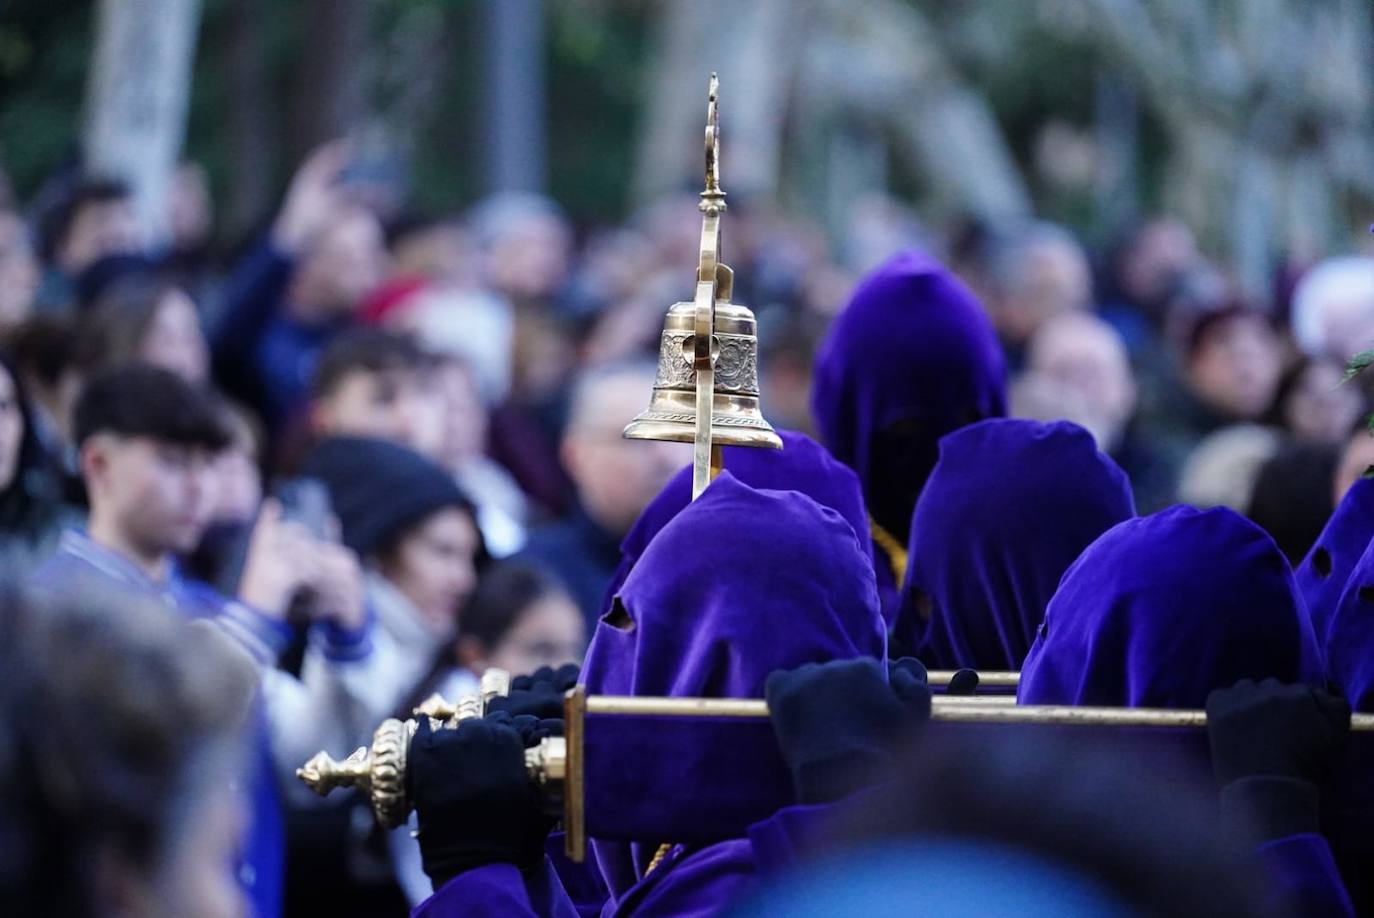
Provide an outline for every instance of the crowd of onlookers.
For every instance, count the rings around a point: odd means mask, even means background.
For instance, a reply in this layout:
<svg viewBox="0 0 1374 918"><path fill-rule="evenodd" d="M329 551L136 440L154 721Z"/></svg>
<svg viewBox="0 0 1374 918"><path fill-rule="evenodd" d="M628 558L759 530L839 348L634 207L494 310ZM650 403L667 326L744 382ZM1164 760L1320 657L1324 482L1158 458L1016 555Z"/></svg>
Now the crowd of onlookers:
<svg viewBox="0 0 1374 918"><path fill-rule="evenodd" d="M348 179L348 149L330 144L306 159L262 232L225 256L203 171L188 163L172 185L166 244L145 243L127 186L60 174L30 202L0 199L0 554L5 572L63 596L113 581L217 620L259 670L252 822L264 850L285 846L287 877L257 879L264 901L285 892L288 907L344 895L356 913L429 893L410 838L376 831L359 799L321 802L303 795L291 771L318 748L345 755L383 718L407 711L435 689L450 697L470 691L490 665L519 673L580 659L621 556L620 543L645 505L691 456L684 445L622 440L622 427L648 404L664 311L690 294L700 220L693 194L666 198L617 227L582 227L539 195L498 195L461 214L382 210ZM1009 359L1013 415L1079 422L1130 476L1141 513L1178 501L1235 507L1265 526L1294 563L1306 553L1345 488L1374 461L1365 379L1341 383L1347 361L1374 340L1374 257L1344 256L1287 270L1264 300L1244 296L1181 223L1161 216L1128 226L1109 250L1089 253L1070 231L1050 224L961 226L934 237L893 201L864 201L836 241L808 223L750 199L731 201L725 258L736 269L735 297L758 314L762 408L776 427L809 432L808 390L813 349L859 277L894 250L929 248L959 273L987 308Z"/></svg>

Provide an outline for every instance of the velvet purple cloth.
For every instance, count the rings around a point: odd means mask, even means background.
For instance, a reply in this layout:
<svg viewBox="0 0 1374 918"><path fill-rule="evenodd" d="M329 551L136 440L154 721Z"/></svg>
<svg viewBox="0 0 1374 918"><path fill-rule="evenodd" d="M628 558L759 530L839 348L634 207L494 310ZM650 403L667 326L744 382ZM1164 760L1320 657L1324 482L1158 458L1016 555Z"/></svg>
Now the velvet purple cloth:
<svg viewBox="0 0 1374 918"><path fill-rule="evenodd" d="M882 659L887 648L868 555L845 517L799 492L751 488L725 470L699 499L678 513L650 543L619 591L618 602L597 626L581 675L590 693L665 696L762 697L767 674L811 662L867 656Z"/></svg>
<svg viewBox="0 0 1374 918"><path fill-rule="evenodd" d="M822 441L838 459L858 472L870 515L904 545L917 496L936 461L939 438L971 422L1006 414L1005 362L992 325L973 293L937 260L915 249L894 256L865 278L832 324L816 355L811 406Z"/></svg>
<svg viewBox="0 0 1374 918"><path fill-rule="evenodd" d="M1321 656L1286 559L1266 532L1226 507L1204 510L1178 506L1118 524L1089 546L1065 574L1022 670L1017 700L1024 704L1064 704L1202 708L1210 691L1246 679L1274 678L1287 683L1322 684Z"/></svg>
<svg viewBox="0 0 1374 918"><path fill-rule="evenodd" d="M1328 624L1324 648L1329 682L1336 686L1356 711L1374 712L1374 541L1364 550L1344 586L1334 613Z"/></svg>
<svg viewBox="0 0 1374 918"><path fill-rule="evenodd" d="M843 516L867 547L868 522L861 487L853 471L834 459L824 447L805 435L794 431L777 430L784 446L782 450L727 446L722 450L724 465L739 481L756 488L799 491ZM644 509L621 543L621 561L608 587L602 606L604 612L653 537L691 502L692 468L687 466L680 470Z"/></svg>
<svg viewBox="0 0 1374 918"><path fill-rule="evenodd" d="M1043 423L1024 419L993 419L968 426L941 439L939 460L918 501L912 522L907 576L894 634L901 643L919 648L918 656L930 667L941 669L1019 670L1062 575L1085 548L1109 528L1136 515L1129 479L1111 458L1100 452L1088 431L1068 422Z"/></svg>
<svg viewBox="0 0 1374 918"><path fill-rule="evenodd" d="M1345 494L1310 551L1295 571L1295 580L1304 599L1319 645L1325 645L1328 630L1346 584L1374 534L1374 480L1359 478Z"/></svg>
<svg viewBox="0 0 1374 918"><path fill-rule="evenodd" d="M593 636L581 674L588 693L656 696L761 697L769 673L811 662L866 656L882 659L886 652L886 631L879 610L872 565L863 543L843 516L802 493L751 488L725 470L699 499L674 516L646 547ZM656 839L641 845L593 842L595 857L614 898L630 897L645 880L644 870ZM712 865L733 876L737 869Z"/></svg>

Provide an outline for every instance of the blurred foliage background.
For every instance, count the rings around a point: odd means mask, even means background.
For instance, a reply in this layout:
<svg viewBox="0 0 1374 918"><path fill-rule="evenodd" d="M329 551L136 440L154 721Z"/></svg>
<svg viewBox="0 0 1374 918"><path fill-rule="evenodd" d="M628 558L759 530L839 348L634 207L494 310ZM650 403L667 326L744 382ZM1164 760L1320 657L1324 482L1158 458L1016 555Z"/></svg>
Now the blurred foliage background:
<svg viewBox="0 0 1374 918"><path fill-rule="evenodd" d="M1367 0L511 0L190 0L195 52L185 125L184 155L208 167L228 244L264 219L303 152L332 136L349 135L426 211L461 208L500 186L547 191L581 224L621 220L658 194L696 181L705 75L721 71L726 139L725 188L812 213L834 238L843 237L845 207L865 193L891 193L932 223L970 214L991 219L1034 211L1100 241L1131 216L1166 209L1194 225L1206 247L1236 265L1242 280L1261 285L1279 254L1324 252L1367 221L1374 204L1373 8ZM101 90L88 68L109 0L9 0L0 19L0 159L20 200L31 198L57 167L78 162L83 116Z"/></svg>

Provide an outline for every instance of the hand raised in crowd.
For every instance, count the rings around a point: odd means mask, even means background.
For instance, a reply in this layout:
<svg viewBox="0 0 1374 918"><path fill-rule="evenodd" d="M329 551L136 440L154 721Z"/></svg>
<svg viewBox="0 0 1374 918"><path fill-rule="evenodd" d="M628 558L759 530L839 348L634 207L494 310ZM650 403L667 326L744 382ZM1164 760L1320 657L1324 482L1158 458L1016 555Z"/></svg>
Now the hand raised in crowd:
<svg viewBox="0 0 1374 918"><path fill-rule="evenodd" d="M314 593L313 601L310 605L312 618L316 620L328 620L347 630L355 630L362 627L366 619L365 585L361 565L356 553L341 544L315 539L312 547L314 561L308 584Z"/></svg>
<svg viewBox="0 0 1374 918"><path fill-rule="evenodd" d="M1343 750L1350 726L1351 710L1347 701L1307 685L1281 683L1271 678L1263 681L1243 680L1231 687L1210 692L1206 704L1208 736L1214 772L1222 790L1223 810L1238 810L1269 839L1317 830L1318 788Z"/></svg>
<svg viewBox="0 0 1374 918"><path fill-rule="evenodd" d="M517 676L512 680L511 691L507 696L493 698L488 705L488 711L508 712L513 715L530 715L544 719L562 718L564 697L567 691L576 686L581 668L575 664L566 664L555 670L548 666L541 667L531 674Z"/></svg>
<svg viewBox="0 0 1374 918"><path fill-rule="evenodd" d="M407 761L407 795L416 805L423 865L436 890L458 874L487 864L510 863L524 870L534 866L543 858L545 841L556 820L543 812L539 794L527 777L523 756L528 741L513 721L493 717L461 721L456 729L432 730L428 718L422 718L409 749Z"/></svg>
<svg viewBox="0 0 1374 918"><path fill-rule="evenodd" d="M262 614L277 619L283 618L296 592L304 586L313 567L308 561L313 555L315 541L303 525L284 519L280 502L274 498L267 498L263 502L250 538L248 551L239 588L239 599Z"/></svg>
<svg viewBox="0 0 1374 918"><path fill-rule="evenodd" d="M326 228L341 206L347 203L348 192L338 179L349 162L350 150L347 141L337 140L321 146L312 152L293 177L272 232L273 243L284 252L294 254L305 248L313 238Z"/></svg>
<svg viewBox="0 0 1374 918"><path fill-rule="evenodd" d="M924 667L913 658L892 661L888 675L876 660L857 659L805 665L795 670L773 672L764 686L771 721L800 803L821 803L836 800L864 787L867 772L886 758L903 730L930 717L931 697Z"/></svg>

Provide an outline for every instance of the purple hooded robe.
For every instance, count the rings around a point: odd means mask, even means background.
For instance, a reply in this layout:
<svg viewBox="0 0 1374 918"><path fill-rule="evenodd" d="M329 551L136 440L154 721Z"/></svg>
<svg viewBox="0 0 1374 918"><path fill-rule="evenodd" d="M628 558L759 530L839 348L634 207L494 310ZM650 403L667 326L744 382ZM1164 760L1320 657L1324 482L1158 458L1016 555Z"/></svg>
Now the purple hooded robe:
<svg viewBox="0 0 1374 918"><path fill-rule="evenodd" d="M1319 644L1325 646L1329 627L1347 583L1374 535L1374 480L1360 479L1347 491L1310 551L1295 571L1295 579L1304 599Z"/></svg>
<svg viewBox="0 0 1374 918"><path fill-rule="evenodd" d="M859 476L869 514L898 548L905 545L916 499L936 461L939 438L972 422L1006 414L1005 361L990 321L972 292L931 256L915 250L894 255L859 284L847 306L835 319L816 355L811 407L823 443ZM875 553L879 589L889 624L896 613L897 589L903 576L890 548Z"/></svg>
<svg viewBox="0 0 1374 918"><path fill-rule="evenodd" d="M799 492L750 488L726 470L699 499L674 516L649 543L595 632L581 675L589 693L692 697L763 697L765 679L772 671L836 659L886 656L886 637L867 548L845 517ZM605 915L711 915L753 887L758 862L749 839L734 839L702 847L671 846L653 871L646 870L662 839L633 845L593 842L593 850L612 896ZM548 914L530 903L512 911L512 902L534 902L512 884L522 875L504 864L460 874L417 910L420 915L481 914L488 904L506 914Z"/></svg>
<svg viewBox="0 0 1374 918"><path fill-rule="evenodd" d="M786 430L777 430L784 446L782 450L727 446L723 451L724 467L739 481L755 488L798 491L839 513L867 545L868 522L861 488L854 472L839 462L821 445L803 434ZM602 608L605 612L650 542L666 524L691 503L692 467L687 466L680 470L644 509L621 543L621 561L608 587Z"/></svg>
<svg viewBox="0 0 1374 918"><path fill-rule="evenodd" d="M1177 506L1116 525L1089 546L1065 573L1023 667L1018 694L1019 703L1179 708L1203 708L1209 692L1247 678L1322 685L1321 656L1286 559L1266 532L1226 507L1206 510Z"/></svg>
<svg viewBox="0 0 1374 918"><path fill-rule="evenodd" d="M1130 482L1114 461L1098 450L1089 432L1069 422L1044 423L1019 419L993 419L968 426L941 439L939 460L918 501L911 527L908 570L894 636L906 646L919 648L917 655L930 667L941 669L1019 670L1063 574L1086 547L1109 528L1135 515Z"/></svg>
<svg viewBox="0 0 1374 918"><path fill-rule="evenodd" d="M1225 507L1206 510L1177 506L1114 526L1092 544L1066 572L1023 667L1018 703L1203 709L1208 693L1246 679L1274 678L1286 683L1323 684L1321 653L1286 559L1267 532ZM1286 901L1299 901L1301 914L1350 914L1349 900L1325 838L1307 833L1265 842L1255 853L1271 872Z"/></svg>

